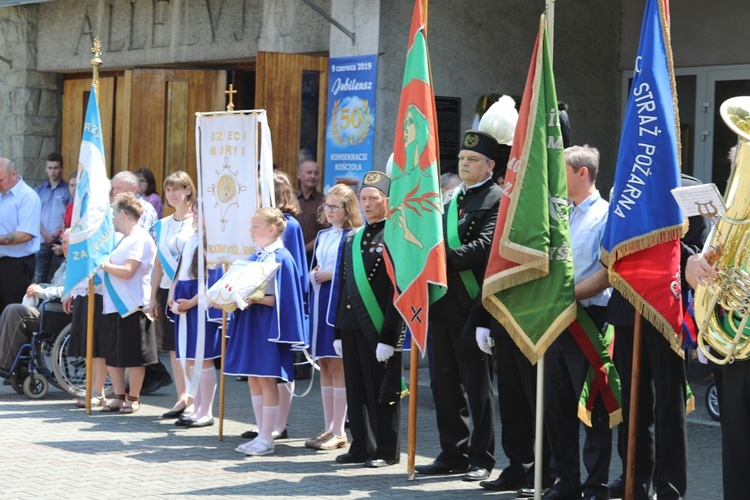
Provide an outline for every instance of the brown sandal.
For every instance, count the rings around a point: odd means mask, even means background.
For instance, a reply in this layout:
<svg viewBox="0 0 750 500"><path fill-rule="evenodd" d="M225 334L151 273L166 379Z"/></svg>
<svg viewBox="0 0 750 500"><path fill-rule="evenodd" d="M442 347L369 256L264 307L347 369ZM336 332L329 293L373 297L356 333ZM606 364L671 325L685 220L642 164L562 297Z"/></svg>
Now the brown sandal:
<svg viewBox="0 0 750 500"><path fill-rule="evenodd" d="M137 412L140 408L139 398L128 395L127 398L127 402L120 408L119 412L122 414L132 414Z"/></svg>
<svg viewBox="0 0 750 500"><path fill-rule="evenodd" d="M115 394L109 402L102 407L98 410L102 413L117 413L123 408L125 400L126 399L125 394Z"/></svg>

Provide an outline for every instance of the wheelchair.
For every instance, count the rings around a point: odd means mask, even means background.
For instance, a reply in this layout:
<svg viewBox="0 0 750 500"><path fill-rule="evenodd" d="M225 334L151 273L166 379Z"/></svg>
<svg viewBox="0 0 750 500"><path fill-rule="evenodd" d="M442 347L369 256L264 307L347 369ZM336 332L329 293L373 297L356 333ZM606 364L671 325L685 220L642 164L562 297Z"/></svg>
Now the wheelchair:
<svg viewBox="0 0 750 500"><path fill-rule="evenodd" d="M59 300L51 299L42 302L38 308L40 313L38 331L33 333L29 342L21 346L9 371L0 370L0 377L8 379L12 388L19 394L24 394L31 399L43 399L48 392L50 384L63 391L77 397L84 397L86 380L85 359L68 355L71 333L70 316L63 311ZM105 394L110 395L113 391L108 379L105 388Z"/></svg>

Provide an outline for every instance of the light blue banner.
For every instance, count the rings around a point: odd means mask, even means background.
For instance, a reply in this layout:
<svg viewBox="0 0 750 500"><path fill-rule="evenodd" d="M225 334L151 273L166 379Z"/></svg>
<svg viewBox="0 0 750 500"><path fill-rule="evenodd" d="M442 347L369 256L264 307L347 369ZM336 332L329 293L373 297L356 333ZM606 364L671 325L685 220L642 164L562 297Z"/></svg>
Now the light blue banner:
<svg viewBox="0 0 750 500"><path fill-rule="evenodd" d="M360 56L335 58L329 59L327 127L326 125L326 150L324 170L324 193L337 183L349 184L358 194L364 174L373 169L373 164L377 62L377 55L364 55Z"/></svg>

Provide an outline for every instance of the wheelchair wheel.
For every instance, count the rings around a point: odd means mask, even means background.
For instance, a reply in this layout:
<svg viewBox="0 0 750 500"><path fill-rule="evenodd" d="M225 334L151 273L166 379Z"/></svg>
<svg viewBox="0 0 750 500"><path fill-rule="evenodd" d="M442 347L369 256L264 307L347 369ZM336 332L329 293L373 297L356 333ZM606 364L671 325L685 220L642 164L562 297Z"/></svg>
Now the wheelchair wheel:
<svg viewBox="0 0 750 500"><path fill-rule="evenodd" d="M27 376L23 383L23 393L30 399L36 400L41 399L47 394L49 388L49 384L46 378L42 375L34 373Z"/></svg>
<svg viewBox="0 0 750 500"><path fill-rule="evenodd" d="M72 356L68 356L69 341L71 334L71 325L68 325L60 332L55 341L52 351L52 366L55 377L62 390L76 397L84 397L86 389L86 362L85 358ZM111 385L109 378L106 379L104 389L105 395L110 396L114 391Z"/></svg>
<svg viewBox="0 0 750 500"><path fill-rule="evenodd" d="M25 374L21 374L18 372L16 372L11 375L10 379L10 383L13 390L19 394L24 394L23 387L23 381L26 376Z"/></svg>
<svg viewBox="0 0 750 500"><path fill-rule="evenodd" d="M710 417L716 421L721 421L718 397L718 393L714 382L706 389L705 400L705 404Z"/></svg>

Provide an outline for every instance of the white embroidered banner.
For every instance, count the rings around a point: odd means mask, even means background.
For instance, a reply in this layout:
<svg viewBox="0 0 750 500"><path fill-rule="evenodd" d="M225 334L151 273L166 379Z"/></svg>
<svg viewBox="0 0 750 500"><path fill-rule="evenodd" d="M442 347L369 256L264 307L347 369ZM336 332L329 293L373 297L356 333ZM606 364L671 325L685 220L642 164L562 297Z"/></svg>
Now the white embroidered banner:
<svg viewBox="0 0 750 500"><path fill-rule="evenodd" d="M235 262L239 259L246 259L255 252L255 247L249 232L252 215L259 206L273 206L272 150L271 139L265 110L210 114L196 114L196 138L198 166L198 189L201 195L207 242L207 261L209 265Z"/></svg>

